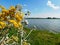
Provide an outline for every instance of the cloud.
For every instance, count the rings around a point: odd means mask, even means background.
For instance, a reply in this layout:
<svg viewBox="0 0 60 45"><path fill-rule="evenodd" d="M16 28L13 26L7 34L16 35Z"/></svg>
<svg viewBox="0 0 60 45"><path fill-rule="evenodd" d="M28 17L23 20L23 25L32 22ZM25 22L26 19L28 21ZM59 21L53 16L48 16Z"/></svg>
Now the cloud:
<svg viewBox="0 0 60 45"><path fill-rule="evenodd" d="M49 0L48 0L47 5L55 10L56 10L60 9L60 6L57 6L54 4Z"/></svg>
<svg viewBox="0 0 60 45"><path fill-rule="evenodd" d="M22 5L25 6L27 6L27 4Z"/></svg>
<svg viewBox="0 0 60 45"><path fill-rule="evenodd" d="M28 9L23 10L26 11L28 11Z"/></svg>

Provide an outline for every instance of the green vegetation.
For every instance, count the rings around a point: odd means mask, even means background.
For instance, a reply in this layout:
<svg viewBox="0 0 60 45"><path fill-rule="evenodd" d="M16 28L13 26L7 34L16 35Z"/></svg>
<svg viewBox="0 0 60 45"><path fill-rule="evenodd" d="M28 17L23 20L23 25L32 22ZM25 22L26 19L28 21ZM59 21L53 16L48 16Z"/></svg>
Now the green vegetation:
<svg viewBox="0 0 60 45"><path fill-rule="evenodd" d="M46 30L45 31L43 30L36 30L32 31L32 32L27 39L30 44L33 45L60 45L60 33L55 34ZM24 29L27 34L28 34L30 30L31 29L25 28Z"/></svg>
<svg viewBox="0 0 60 45"><path fill-rule="evenodd" d="M28 40L26 41L32 45L60 45L60 33L55 33L55 34L52 32L50 32L46 30L33 30L31 34L28 36L26 40ZM14 35L17 35L17 29L13 28L11 28L9 32L9 35L7 36L11 37L14 33ZM29 33L31 29L28 28L24 28L24 33L25 31L24 37L26 37L28 33ZM18 37L19 37L19 39L18 43L19 43L18 45L20 45L20 40L21 40L20 33Z"/></svg>

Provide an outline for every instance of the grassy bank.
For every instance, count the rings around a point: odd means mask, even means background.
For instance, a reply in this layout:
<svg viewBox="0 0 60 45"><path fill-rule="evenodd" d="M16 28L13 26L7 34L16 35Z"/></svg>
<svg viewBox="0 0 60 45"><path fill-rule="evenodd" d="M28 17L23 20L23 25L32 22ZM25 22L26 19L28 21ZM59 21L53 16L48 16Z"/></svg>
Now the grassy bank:
<svg viewBox="0 0 60 45"><path fill-rule="evenodd" d="M60 33L54 33L46 30L42 30L36 29L38 30L33 30L30 35L26 38L28 43L30 43L32 45L60 45ZM12 35L17 36L17 29L13 28L12 27L9 31L9 35L7 35L11 38ZM24 28L24 31L25 33L23 38L27 36L31 29L27 28ZM18 39L18 44L20 45L21 43L20 44L21 40L20 33L18 35L19 41ZM3 37L5 34L5 29L2 33ZM15 42L17 38L13 37L15 38L14 40ZM10 41L9 43L11 43ZM0 37L1 37L1 36L0 35Z"/></svg>
<svg viewBox="0 0 60 45"><path fill-rule="evenodd" d="M35 30L33 31L32 32L28 38L27 37L28 42L32 45L60 45L60 33L55 34L51 32L47 31ZM28 34L30 30L31 29L25 28L24 29L27 34Z"/></svg>

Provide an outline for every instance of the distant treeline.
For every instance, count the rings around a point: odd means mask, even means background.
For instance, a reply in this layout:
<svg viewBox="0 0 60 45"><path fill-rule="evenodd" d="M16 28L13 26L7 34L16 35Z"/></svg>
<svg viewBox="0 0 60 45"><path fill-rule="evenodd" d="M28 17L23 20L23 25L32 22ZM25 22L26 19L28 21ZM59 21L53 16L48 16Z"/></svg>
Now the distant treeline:
<svg viewBox="0 0 60 45"><path fill-rule="evenodd" d="M60 18L54 18L56 17L50 18L52 17L48 17L46 18L25 18L28 19L60 19Z"/></svg>

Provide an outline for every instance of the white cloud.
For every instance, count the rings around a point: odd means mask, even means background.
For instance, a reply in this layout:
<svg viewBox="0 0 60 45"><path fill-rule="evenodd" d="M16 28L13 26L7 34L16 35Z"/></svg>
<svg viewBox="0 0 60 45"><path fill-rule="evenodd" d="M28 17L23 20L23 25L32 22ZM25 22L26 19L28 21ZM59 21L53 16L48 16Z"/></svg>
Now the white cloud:
<svg viewBox="0 0 60 45"><path fill-rule="evenodd" d="M26 11L28 11L28 9L23 10Z"/></svg>
<svg viewBox="0 0 60 45"><path fill-rule="evenodd" d="M25 6L27 6L27 4L22 5Z"/></svg>
<svg viewBox="0 0 60 45"><path fill-rule="evenodd" d="M56 10L60 9L60 6L57 6L50 1L51 0L48 0L47 5L52 8Z"/></svg>

